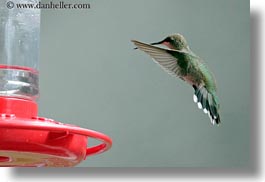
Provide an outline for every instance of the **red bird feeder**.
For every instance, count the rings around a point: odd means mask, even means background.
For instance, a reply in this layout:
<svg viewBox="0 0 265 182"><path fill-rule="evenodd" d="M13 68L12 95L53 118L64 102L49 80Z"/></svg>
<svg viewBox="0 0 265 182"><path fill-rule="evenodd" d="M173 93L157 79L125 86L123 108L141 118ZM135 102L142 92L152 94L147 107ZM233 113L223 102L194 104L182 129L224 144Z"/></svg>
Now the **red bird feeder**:
<svg viewBox="0 0 265 182"><path fill-rule="evenodd" d="M0 1L1 12L0 25L0 166L39 167L69 167L74 166L86 159L86 157L104 152L110 148L112 144L112 139L101 133L76 126L68 124L64 124L50 119L37 116L38 110L38 106L36 101L39 96L39 78L38 65L40 14L40 9L8 9L4 1ZM87 147L89 138L93 138L102 142L99 145ZM15 4L18 0L13 1ZM28 3L34 2L32 0ZM40 2L36 0L36 3Z"/></svg>

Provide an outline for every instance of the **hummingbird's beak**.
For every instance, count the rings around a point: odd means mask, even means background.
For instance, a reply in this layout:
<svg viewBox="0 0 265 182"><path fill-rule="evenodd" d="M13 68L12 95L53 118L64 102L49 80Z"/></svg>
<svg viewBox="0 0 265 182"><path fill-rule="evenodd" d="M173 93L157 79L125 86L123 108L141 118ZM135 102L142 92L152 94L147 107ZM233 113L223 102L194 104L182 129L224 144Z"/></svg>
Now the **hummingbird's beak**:
<svg viewBox="0 0 265 182"><path fill-rule="evenodd" d="M152 43L149 45L154 45L163 44L164 43L164 39L163 41L155 42L156 43Z"/></svg>
<svg viewBox="0 0 265 182"><path fill-rule="evenodd" d="M161 41L153 43L150 43L150 45L155 45L162 44L166 41L164 40ZM134 50L138 49L139 48L135 47Z"/></svg>

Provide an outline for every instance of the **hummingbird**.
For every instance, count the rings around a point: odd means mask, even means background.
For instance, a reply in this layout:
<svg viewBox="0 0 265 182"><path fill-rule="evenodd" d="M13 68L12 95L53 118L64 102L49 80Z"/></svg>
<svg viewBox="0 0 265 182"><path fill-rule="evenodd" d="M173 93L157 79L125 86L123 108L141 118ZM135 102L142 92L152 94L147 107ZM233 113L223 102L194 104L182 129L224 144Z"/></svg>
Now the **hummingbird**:
<svg viewBox="0 0 265 182"><path fill-rule="evenodd" d="M164 70L168 73L186 82L193 87L194 91L193 100L197 105L199 109L202 109L204 113L208 115L212 124L220 124L220 117L219 113L220 107L219 100L217 96L217 90L216 81L211 71L208 69L203 60L191 51L186 40L183 35L179 34L174 34L167 37L161 41L149 44L144 43L136 40L132 40L136 47L135 49L138 49L148 54L153 60L156 63ZM163 45L168 48L162 48L154 45Z"/></svg>

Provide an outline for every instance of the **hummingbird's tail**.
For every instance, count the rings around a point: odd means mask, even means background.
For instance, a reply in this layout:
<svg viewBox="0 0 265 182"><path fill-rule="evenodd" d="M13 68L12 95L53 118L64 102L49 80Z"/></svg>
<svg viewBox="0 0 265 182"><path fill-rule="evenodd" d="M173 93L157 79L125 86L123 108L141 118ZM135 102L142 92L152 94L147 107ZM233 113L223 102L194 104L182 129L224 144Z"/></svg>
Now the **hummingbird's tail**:
<svg viewBox="0 0 265 182"><path fill-rule="evenodd" d="M215 94L208 92L208 90L203 86L198 87L194 86L193 87L195 91L193 98L194 102L197 103L199 109L203 109L204 113L208 114L212 124L217 124L217 126L220 122L219 107L219 105Z"/></svg>

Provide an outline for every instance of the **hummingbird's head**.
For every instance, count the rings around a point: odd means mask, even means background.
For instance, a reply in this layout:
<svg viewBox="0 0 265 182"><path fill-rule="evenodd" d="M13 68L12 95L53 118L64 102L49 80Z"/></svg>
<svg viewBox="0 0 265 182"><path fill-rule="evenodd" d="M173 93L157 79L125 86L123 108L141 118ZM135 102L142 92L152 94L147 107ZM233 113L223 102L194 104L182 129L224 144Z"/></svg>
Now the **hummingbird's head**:
<svg viewBox="0 0 265 182"><path fill-rule="evenodd" d="M185 39L181 34L173 34L175 35L171 35L167 37L163 40L159 42L153 43L150 45L155 45L162 44L166 46L171 49L180 50L185 49L189 49L189 48Z"/></svg>

